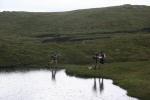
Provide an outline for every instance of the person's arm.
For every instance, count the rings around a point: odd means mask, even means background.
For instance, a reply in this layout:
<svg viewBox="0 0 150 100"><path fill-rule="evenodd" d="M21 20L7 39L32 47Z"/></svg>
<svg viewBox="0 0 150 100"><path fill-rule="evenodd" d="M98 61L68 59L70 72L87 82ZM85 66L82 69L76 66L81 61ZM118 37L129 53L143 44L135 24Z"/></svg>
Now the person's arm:
<svg viewBox="0 0 150 100"><path fill-rule="evenodd" d="M104 58L106 58L106 54L104 54Z"/></svg>

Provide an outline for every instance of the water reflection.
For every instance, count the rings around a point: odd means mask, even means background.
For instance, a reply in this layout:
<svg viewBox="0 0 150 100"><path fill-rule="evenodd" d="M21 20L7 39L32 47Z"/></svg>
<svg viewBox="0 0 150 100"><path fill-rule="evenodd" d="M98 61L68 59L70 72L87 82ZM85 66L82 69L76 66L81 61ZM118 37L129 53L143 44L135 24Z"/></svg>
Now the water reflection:
<svg viewBox="0 0 150 100"><path fill-rule="evenodd" d="M94 82L93 87L94 92L97 92L97 88L99 87L99 92L102 93L104 89L104 82L103 78L94 78ZM98 85L97 83L98 81Z"/></svg>
<svg viewBox="0 0 150 100"><path fill-rule="evenodd" d="M138 100L135 98L133 98L126 95L127 93L126 91L117 86L112 84L112 80L109 80L101 78L92 78L86 79L68 76L65 72L64 70L59 70L54 68L50 70L52 71L47 70L43 70L31 71L24 73L20 72L8 73L0 73L0 100ZM54 83L53 80L56 80L57 78L57 83ZM94 85L93 83L94 80ZM88 88L91 87L93 88Z"/></svg>
<svg viewBox="0 0 150 100"><path fill-rule="evenodd" d="M54 68L51 69L52 79L54 81L56 81L56 76L57 70Z"/></svg>
<svg viewBox="0 0 150 100"><path fill-rule="evenodd" d="M99 85L100 93L102 93L104 89L104 83L103 78L100 79L99 77Z"/></svg>
<svg viewBox="0 0 150 100"><path fill-rule="evenodd" d="M93 89L96 93L97 91L97 89L96 78L94 78L94 82Z"/></svg>

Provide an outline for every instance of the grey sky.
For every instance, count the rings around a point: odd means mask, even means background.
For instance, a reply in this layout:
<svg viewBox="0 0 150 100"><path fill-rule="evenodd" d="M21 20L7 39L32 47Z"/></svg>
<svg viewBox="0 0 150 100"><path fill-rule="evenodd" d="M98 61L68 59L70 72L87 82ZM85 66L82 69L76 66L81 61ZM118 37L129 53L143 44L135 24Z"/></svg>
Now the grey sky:
<svg viewBox="0 0 150 100"><path fill-rule="evenodd" d="M102 7L112 6L125 4L142 5L150 5L150 0L0 0L0 11L23 11L40 12L50 12L67 11L79 9L93 8Z"/></svg>

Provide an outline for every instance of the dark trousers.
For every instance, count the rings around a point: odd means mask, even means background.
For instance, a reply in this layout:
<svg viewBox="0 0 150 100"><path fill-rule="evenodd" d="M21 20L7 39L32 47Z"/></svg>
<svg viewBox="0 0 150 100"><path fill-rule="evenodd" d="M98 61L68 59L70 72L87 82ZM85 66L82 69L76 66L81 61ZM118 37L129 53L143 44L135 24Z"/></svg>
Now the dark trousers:
<svg viewBox="0 0 150 100"><path fill-rule="evenodd" d="M103 64L104 64L104 59L102 59L104 58L100 59L100 63Z"/></svg>

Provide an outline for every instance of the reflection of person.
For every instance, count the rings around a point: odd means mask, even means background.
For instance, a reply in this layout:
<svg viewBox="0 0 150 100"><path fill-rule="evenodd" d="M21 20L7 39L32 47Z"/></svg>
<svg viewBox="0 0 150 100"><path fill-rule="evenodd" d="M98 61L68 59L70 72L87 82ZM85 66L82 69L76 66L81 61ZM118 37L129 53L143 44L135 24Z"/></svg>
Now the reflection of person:
<svg viewBox="0 0 150 100"><path fill-rule="evenodd" d="M101 82L99 77L99 82L100 94L104 89L104 88L103 77Z"/></svg>
<svg viewBox="0 0 150 100"><path fill-rule="evenodd" d="M96 79L97 78L94 78L94 82L93 89L95 91L97 91Z"/></svg>
<svg viewBox="0 0 150 100"><path fill-rule="evenodd" d="M99 78L98 82L99 82L98 86L99 84L99 92L102 93L104 89L104 83L103 78ZM98 88L96 81L98 79L94 78L94 82L93 87L94 92L97 92L97 86Z"/></svg>
<svg viewBox="0 0 150 100"><path fill-rule="evenodd" d="M56 69L52 69L51 71L52 75L52 80L55 80L56 73Z"/></svg>

